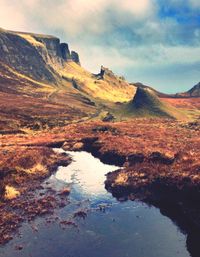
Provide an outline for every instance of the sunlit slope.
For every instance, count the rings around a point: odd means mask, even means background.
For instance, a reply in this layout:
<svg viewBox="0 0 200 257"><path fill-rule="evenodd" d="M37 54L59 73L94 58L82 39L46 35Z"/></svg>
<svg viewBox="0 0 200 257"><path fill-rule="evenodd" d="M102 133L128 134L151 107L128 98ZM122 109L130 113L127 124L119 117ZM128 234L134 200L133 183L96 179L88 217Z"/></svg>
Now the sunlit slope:
<svg viewBox="0 0 200 257"><path fill-rule="evenodd" d="M106 104L112 102L119 102L130 101L134 94L135 88L127 83L125 80L117 76L107 69L101 68L105 70L103 74L92 74L81 67L78 55L74 51L70 51L67 43L61 43L59 39L52 36L18 32L8 31L1 29L0 32L0 132L5 133L12 133L19 131L44 129L59 126L63 126L70 123L83 121L98 118L101 112L103 112Z"/></svg>
<svg viewBox="0 0 200 257"><path fill-rule="evenodd" d="M101 117L114 115L115 118L120 120L124 118L135 117L165 117L170 118L185 119L185 114L182 110L178 110L162 100L163 94L143 85L134 84L130 84L122 77L118 76L108 69L102 66L98 74L93 74L82 67L77 53L69 49L68 44L60 42L60 39L53 36L19 32L8 31L1 29L0 32L0 93L6 93L8 99L10 94L20 95L16 99L13 110L20 115L20 120L29 119L29 113L32 113L30 118L34 120L34 114L41 123L48 121L51 126L54 122L59 124L59 116L62 120L62 124L65 124L67 120L90 119L101 119ZM10 96L11 101L6 113L7 116L12 108L13 96ZM5 106L4 95L1 96L1 101L0 105ZM28 111L31 106L31 102L34 102L34 110ZM51 117L53 107L55 115L53 121ZM63 110L68 110L68 115L62 115ZM43 102L45 109L45 113L41 110ZM27 104L24 109L22 105L23 102ZM38 101L40 107L36 108ZM26 101L22 99L29 97ZM42 118L40 114L43 113Z"/></svg>
<svg viewBox="0 0 200 257"><path fill-rule="evenodd" d="M73 62L69 62L65 64L65 69L62 70L62 77L69 81L71 80L74 88L78 89L78 90L87 94L95 98L113 102L125 102L130 101L135 93L136 89L134 86L129 85L129 83L109 71L105 67L105 72L103 76L100 76L100 74L93 74L86 71L85 69Z"/></svg>
<svg viewBox="0 0 200 257"><path fill-rule="evenodd" d="M78 54L74 51L70 51L68 45L65 43L61 43L59 39L53 36L2 30L0 32L0 61L15 71L19 75L26 76L33 80L47 85L51 85L56 88L76 94L86 94L91 97L114 102L120 102L129 101L135 93L135 87L130 85L123 79L115 75L106 68L105 71L104 76L100 77L89 72L80 66L80 62Z"/></svg>

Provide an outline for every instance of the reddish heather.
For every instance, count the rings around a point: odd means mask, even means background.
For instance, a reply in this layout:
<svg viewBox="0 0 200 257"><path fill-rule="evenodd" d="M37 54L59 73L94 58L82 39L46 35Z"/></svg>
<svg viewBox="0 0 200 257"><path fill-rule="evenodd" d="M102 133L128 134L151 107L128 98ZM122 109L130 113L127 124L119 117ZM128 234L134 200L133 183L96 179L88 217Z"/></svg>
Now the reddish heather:
<svg viewBox="0 0 200 257"><path fill-rule="evenodd" d="M18 197L18 191L23 199L23 195L33 188L33 185L38 186L38 181L49 175L60 164L66 164L70 162L67 156L59 155L55 154L50 147L60 147L64 144L64 149L69 150L86 150L91 152L102 160L113 164L124 165L124 169L108 175L106 184L108 189L114 194L118 194L118 189L136 193L131 198L138 197L144 199L144 193L149 196L152 192L148 190L155 184L158 184L168 188L172 187L182 192L197 192L200 185L200 155L198 149L200 149L200 133L198 121L187 123L163 119L135 119L125 122L112 123L94 122L89 122L73 124L63 127L33 132L29 134L10 134L0 135L0 157L1 195L5 197L6 189L8 198L13 196ZM3 199L0 203L0 213L3 218L0 222L5 228L0 234L3 235L2 243L10 239L10 229L9 222L14 221L16 228L22 220L14 213L11 215L7 210L6 206L15 206L15 201ZM56 206L57 199L51 198L51 205L45 206L49 200L41 199L39 203L33 201L27 215L30 215L30 219L38 214L52 210L52 206ZM18 207L24 214L24 207L27 203L17 198ZM165 195L170 195L170 198L175 199L174 195L169 194L167 190ZM143 195L141 195L141 189L143 189ZM197 197L200 195L195 193ZM35 208L37 205L39 209Z"/></svg>
<svg viewBox="0 0 200 257"><path fill-rule="evenodd" d="M196 109L200 109L200 97L196 98L162 98L162 100L178 108Z"/></svg>

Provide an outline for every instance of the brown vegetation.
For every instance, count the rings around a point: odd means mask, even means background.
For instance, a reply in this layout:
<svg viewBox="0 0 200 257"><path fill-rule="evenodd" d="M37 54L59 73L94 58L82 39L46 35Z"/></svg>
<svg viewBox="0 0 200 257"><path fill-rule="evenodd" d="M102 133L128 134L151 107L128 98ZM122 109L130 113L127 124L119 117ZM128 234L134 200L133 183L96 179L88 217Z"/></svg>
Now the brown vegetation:
<svg viewBox="0 0 200 257"><path fill-rule="evenodd" d="M106 185L108 189L118 198L131 196L131 199L139 198L144 200L151 195L151 200L155 198L155 188L164 188L163 194L157 193L158 197L162 195L167 196L178 201L183 198L188 199L195 196L199 200L200 177L199 173L200 169L199 155L200 137L199 122L187 123L164 119L142 119L134 119L124 122L113 123L95 122L88 122L73 124L64 127L54 128L50 131L36 131L30 134L9 134L0 136L1 148L0 147L1 189L2 196L5 192L5 186L12 187L22 194L19 198L32 188L35 182L47 177L57 166L57 165L70 160L66 156L55 154L50 147L60 147L64 145L65 150L86 150L91 152L105 162L124 166L124 169L115 172L108 175ZM5 203L1 207L1 213L5 213ZM11 219L17 219L17 225L21 221L11 214ZM7 205L11 203L16 200L11 200Z"/></svg>
<svg viewBox="0 0 200 257"><path fill-rule="evenodd" d="M23 220L32 220L38 215L52 213L54 208L61 207L67 203L67 197L70 192L70 188L65 188L56 194L52 189L37 197L32 193L41 187L41 182L51 174L60 165L67 165L71 162L67 155L53 152L52 147L62 147L66 150L87 150L105 162L125 167L107 176L106 186L117 198L141 199L159 205L158 202L172 202L176 205L181 202L182 213L199 225L200 212L198 205L200 198L200 132L199 114L200 98L167 98L166 94L162 100L156 97L163 97L159 92L155 98L148 94L137 95L136 101L137 107L133 102L134 108L127 108L127 102L132 100L137 88L116 75L109 70L102 67L101 73L96 75L90 73L72 60L64 61L50 51L45 41L46 36L29 34L14 33L14 37L29 46L29 50L34 49L34 56L41 56L40 49L42 43L47 55L42 56L44 73L40 64L40 58L31 64L32 58L27 58L27 66L22 57L31 56L29 52L22 54L15 46L14 42L10 41L14 52L3 54L5 61L0 62L0 239L0 244L11 239L11 235ZM151 118L157 116L159 110L174 113L178 111L167 104L175 107L195 121L186 122L169 119ZM73 215L80 218L85 218L87 214L85 211L79 211ZM59 39L54 38L52 43L60 47ZM72 221L64 221L63 225L74 225ZM22 45L17 46L22 52L27 48ZM9 66L12 59L15 63L14 67ZM107 122L94 121L99 118ZM10 37L13 33L4 31ZM17 65L18 57L22 66ZM142 116L150 118L132 118ZM46 63L46 56L50 63ZM121 122L112 122L120 119ZM51 69L45 70L50 65ZM171 115L177 118L181 116ZM38 36L41 40L37 40Z"/></svg>
<svg viewBox="0 0 200 257"><path fill-rule="evenodd" d="M195 109L200 109L200 97L196 97L198 98L162 98L162 100L178 108Z"/></svg>
<svg viewBox="0 0 200 257"><path fill-rule="evenodd" d="M23 220L30 220L39 215L43 215L48 213L52 213L54 208L63 205L63 200L61 194L58 198L54 195L46 193L46 195L41 197L39 196L35 197L33 193L36 189L40 188L40 183L54 171L60 165L67 165L70 163L70 159L67 155L55 153L51 148L41 147L19 147L5 147L0 149L0 218L0 235L1 237L0 244L4 243L11 239L13 231L15 231Z"/></svg>
<svg viewBox="0 0 200 257"><path fill-rule="evenodd" d="M43 179L50 175L53 170L55 170L58 165L68 165L70 161L69 157L64 154L58 154L54 152L51 148L41 147L15 147L7 147L1 148L0 155L0 166L1 188L1 193L2 197L6 192L6 195L13 194L17 192L22 193L28 189L32 188L33 181L35 181Z"/></svg>

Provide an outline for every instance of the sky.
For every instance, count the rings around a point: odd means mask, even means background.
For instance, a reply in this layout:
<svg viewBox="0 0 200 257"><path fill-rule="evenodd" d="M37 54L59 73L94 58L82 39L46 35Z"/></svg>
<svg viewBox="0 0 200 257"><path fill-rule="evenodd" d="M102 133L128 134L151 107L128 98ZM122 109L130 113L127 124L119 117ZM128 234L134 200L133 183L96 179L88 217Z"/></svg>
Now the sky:
<svg viewBox="0 0 200 257"><path fill-rule="evenodd" d="M60 38L62 42L68 42L71 49L75 50L79 53L82 66L92 72L97 73L102 65L109 68L119 75L123 75L130 82L141 82L145 84L167 93L181 92L189 89L200 81L200 0L8 0L0 0L0 27L11 30L35 32L54 35Z"/></svg>

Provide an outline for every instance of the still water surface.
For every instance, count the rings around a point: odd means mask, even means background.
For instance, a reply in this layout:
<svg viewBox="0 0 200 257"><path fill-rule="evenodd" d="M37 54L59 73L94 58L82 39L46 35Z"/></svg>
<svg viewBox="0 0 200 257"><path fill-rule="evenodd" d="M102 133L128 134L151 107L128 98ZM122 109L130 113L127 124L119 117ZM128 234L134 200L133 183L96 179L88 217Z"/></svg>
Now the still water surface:
<svg viewBox="0 0 200 257"><path fill-rule="evenodd" d="M64 229L60 226L58 222L51 223L47 225L44 218L37 218L33 223L38 227L38 231L34 232L29 223L24 223L20 229L21 237L17 236L5 246L0 249L0 257L16 257L20 256L27 257L179 257L188 257L190 256L186 248L186 236L182 234L171 220L161 214L158 209L146 205L140 202L119 202L108 193L104 187L105 175L109 172L118 169L118 167L104 164L98 159L86 152L67 152L73 157L73 162L67 167L60 167L57 172L48 179L52 187L58 189L64 185L71 187L70 200L70 204L63 208L57 211L57 215L64 219L69 219L73 217L73 213L80 210L90 210L85 219L77 218L75 220L77 227L70 226ZM15 249L15 245L24 245L21 251ZM99 210L99 206L103 208L104 212Z"/></svg>

